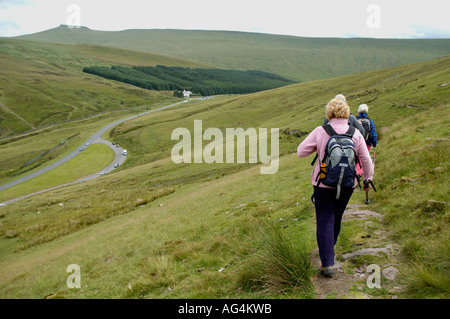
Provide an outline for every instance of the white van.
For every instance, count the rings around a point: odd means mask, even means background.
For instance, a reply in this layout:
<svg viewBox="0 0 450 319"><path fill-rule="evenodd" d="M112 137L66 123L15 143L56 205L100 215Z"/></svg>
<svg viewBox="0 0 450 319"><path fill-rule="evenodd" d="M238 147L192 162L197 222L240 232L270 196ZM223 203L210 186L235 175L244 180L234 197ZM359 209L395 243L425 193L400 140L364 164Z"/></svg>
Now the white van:
<svg viewBox="0 0 450 319"><path fill-rule="evenodd" d="M127 156L127 150L124 150L123 153L124 156Z"/></svg>

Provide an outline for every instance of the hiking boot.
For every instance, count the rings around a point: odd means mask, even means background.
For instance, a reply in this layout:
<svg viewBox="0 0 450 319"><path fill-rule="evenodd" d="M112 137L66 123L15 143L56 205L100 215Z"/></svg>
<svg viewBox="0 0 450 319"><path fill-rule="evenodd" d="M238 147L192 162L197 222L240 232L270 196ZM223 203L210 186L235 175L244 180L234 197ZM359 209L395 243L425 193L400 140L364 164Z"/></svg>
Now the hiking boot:
<svg viewBox="0 0 450 319"><path fill-rule="evenodd" d="M326 277L332 277L334 275L334 271L333 266L328 266L326 267L320 267L319 272L322 275Z"/></svg>

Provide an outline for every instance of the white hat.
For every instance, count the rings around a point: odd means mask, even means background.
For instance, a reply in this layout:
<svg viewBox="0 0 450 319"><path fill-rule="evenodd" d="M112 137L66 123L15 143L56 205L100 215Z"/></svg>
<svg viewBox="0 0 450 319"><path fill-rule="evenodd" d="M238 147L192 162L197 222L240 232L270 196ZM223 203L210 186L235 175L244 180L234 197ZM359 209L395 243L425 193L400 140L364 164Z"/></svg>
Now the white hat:
<svg viewBox="0 0 450 319"><path fill-rule="evenodd" d="M339 94L335 96L335 99L342 100L340 101L346 102L346 99L344 95L340 94Z"/></svg>
<svg viewBox="0 0 450 319"><path fill-rule="evenodd" d="M368 109L369 109L367 105L365 104L361 104L360 106L359 104L358 113L368 113Z"/></svg>

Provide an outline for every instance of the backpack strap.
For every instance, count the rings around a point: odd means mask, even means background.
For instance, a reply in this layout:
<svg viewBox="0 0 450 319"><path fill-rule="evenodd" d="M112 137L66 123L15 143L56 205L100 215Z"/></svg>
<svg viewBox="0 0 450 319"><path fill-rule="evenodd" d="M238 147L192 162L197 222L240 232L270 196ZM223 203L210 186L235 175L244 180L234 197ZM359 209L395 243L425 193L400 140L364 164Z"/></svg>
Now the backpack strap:
<svg viewBox="0 0 450 319"><path fill-rule="evenodd" d="M338 135L329 123L327 124L322 126L326 132L329 136ZM314 187L314 191L311 197L311 200L314 205L315 203L315 195L317 187L319 187L320 181L319 177L320 173L320 169L316 179L318 182L316 186ZM318 152L311 164L313 167L315 163L315 162L318 158Z"/></svg>
<svg viewBox="0 0 450 319"><path fill-rule="evenodd" d="M330 124L326 124L328 125L322 126L329 136L337 135L336 131L333 128Z"/></svg>
<svg viewBox="0 0 450 319"><path fill-rule="evenodd" d="M353 137L354 134L356 129L355 128L354 126L350 125L349 126L349 127L348 131L344 134L349 136L352 137Z"/></svg>
<svg viewBox="0 0 450 319"><path fill-rule="evenodd" d="M329 136L337 135L337 134L330 124L325 124L327 125L322 125L322 126L326 132ZM316 154L312 162L311 161L311 166L314 166L315 163L318 158L318 153L316 153Z"/></svg>
<svg viewBox="0 0 450 319"><path fill-rule="evenodd" d="M326 125L322 126L326 132L329 136L339 135L333 128L329 123ZM355 126L349 125L349 129L347 131L344 135L348 136L348 137L352 138L356 130ZM316 180L318 181L317 185L314 187L314 191L311 197L311 200L314 205L315 203L315 198L316 188L320 186L319 185L321 181L318 177L320 176L318 175ZM313 167L318 157L317 153L314 159L311 164ZM338 185L337 198L339 198L340 190L340 185ZM359 158L358 158L355 153L356 158L356 162L359 162ZM359 178L358 180L358 185L359 183ZM320 175L320 171L319 169L319 173Z"/></svg>
<svg viewBox="0 0 450 319"><path fill-rule="evenodd" d="M338 135L339 135L333 128L330 124L326 124L328 125L323 126L324 130L326 131L329 136ZM347 136L353 137L354 134L356 129L355 128L354 126L350 125L349 124L349 128L347 131L344 135L349 135Z"/></svg>
<svg viewBox="0 0 450 319"><path fill-rule="evenodd" d="M311 161L311 166L314 166L315 163L318 158L318 153L316 153L316 154L312 162Z"/></svg>

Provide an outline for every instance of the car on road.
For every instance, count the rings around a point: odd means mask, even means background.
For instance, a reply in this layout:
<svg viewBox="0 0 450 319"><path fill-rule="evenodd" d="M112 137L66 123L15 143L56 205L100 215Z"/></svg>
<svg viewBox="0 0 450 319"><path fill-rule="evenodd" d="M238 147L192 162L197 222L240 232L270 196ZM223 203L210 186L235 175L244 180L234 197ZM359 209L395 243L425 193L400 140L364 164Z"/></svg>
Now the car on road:
<svg viewBox="0 0 450 319"><path fill-rule="evenodd" d="M81 148L80 147L79 152L81 152L85 149L83 148Z"/></svg>
<svg viewBox="0 0 450 319"><path fill-rule="evenodd" d="M115 164L114 167L115 168L119 167L119 164Z"/></svg>
<svg viewBox="0 0 450 319"><path fill-rule="evenodd" d="M85 144L87 145L85 146L89 146L89 142Z"/></svg>
<svg viewBox="0 0 450 319"><path fill-rule="evenodd" d="M107 173L105 171L101 171L100 174L101 175L103 175Z"/></svg>

